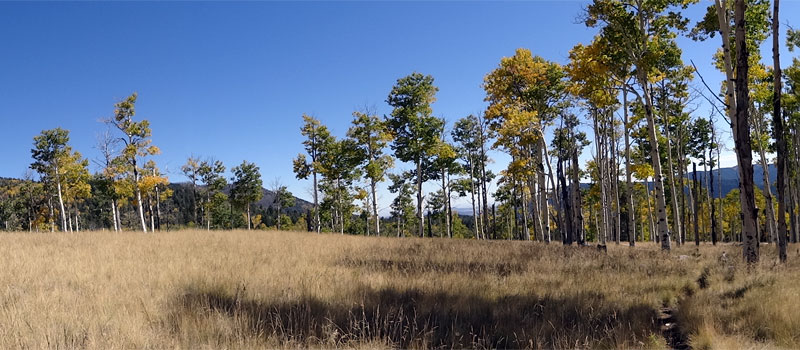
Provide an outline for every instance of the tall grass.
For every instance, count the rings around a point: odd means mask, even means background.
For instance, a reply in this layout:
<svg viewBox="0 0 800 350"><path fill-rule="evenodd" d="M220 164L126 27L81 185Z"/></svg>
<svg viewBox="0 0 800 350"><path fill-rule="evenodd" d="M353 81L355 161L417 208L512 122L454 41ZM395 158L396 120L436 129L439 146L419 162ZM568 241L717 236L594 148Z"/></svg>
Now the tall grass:
<svg viewBox="0 0 800 350"><path fill-rule="evenodd" d="M165 233L1 234L0 244L0 348L184 348L391 347L414 348L442 347L513 348L665 348L658 312L665 307L674 308L681 329L695 348L742 344L752 347L799 347L800 311L797 254L792 254L788 266L775 266L768 247L762 263L750 272L739 261L739 247L685 246L664 254L654 246L610 246L607 255L592 248L517 242L482 242L465 240L374 238L289 232L241 231L224 232L182 231Z"/></svg>

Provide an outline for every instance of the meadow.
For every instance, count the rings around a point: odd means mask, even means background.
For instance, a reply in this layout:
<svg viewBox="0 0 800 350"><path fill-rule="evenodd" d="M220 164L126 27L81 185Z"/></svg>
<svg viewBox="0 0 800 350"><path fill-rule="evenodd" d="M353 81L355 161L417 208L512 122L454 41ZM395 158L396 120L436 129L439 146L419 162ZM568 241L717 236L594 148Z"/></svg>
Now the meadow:
<svg viewBox="0 0 800 350"><path fill-rule="evenodd" d="M741 260L741 248L734 245L685 245L664 254L653 244L609 245L607 254L593 248L527 242L361 237L344 235L267 231L183 231L150 234L98 232L67 234L2 233L0 241L0 348L38 349L43 348L374 348L692 348L696 349L765 348L800 348L800 258L797 246L791 246L788 264L775 264L774 246L762 244L762 262L749 269Z"/></svg>

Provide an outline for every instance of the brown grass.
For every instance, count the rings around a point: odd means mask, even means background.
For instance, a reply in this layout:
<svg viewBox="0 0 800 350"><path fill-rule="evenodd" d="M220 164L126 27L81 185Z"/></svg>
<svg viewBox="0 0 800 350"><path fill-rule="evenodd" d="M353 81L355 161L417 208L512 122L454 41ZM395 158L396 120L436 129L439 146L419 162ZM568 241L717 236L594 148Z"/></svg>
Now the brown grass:
<svg viewBox="0 0 800 350"><path fill-rule="evenodd" d="M329 347L372 348L379 347L536 348L666 348L657 314L664 305L674 309L682 331L695 348L800 348L799 256L791 253L788 266L776 266L772 246L763 247L763 262L750 272L739 261L739 247L703 245L699 250L692 245L661 253L654 245L610 246L607 255L594 249L518 242L482 242L465 240L373 238L288 232L241 231L225 232L184 231L146 235L141 233L1 234L0 244L0 348L198 348ZM718 259L725 250L728 261Z"/></svg>

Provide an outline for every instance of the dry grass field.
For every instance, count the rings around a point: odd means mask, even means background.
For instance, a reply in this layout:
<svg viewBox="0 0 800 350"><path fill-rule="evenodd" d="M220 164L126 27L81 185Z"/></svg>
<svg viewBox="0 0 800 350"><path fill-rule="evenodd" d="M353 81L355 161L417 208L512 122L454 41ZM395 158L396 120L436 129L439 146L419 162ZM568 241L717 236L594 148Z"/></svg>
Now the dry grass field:
<svg viewBox="0 0 800 350"><path fill-rule="evenodd" d="M408 348L641 348L662 349L672 345L691 345L694 349L767 348L800 348L800 257L793 245L788 266L775 265L773 246L762 246L762 263L750 271L741 263L739 247L731 245L676 248L668 254L647 243L635 248L611 245L607 254L588 248L516 242L483 242L463 240L374 238L290 232L241 231L225 232L184 231L154 234L94 232L75 234L0 233L0 348L38 349L43 348L357 348L395 347ZM678 324L663 332L666 322Z"/></svg>

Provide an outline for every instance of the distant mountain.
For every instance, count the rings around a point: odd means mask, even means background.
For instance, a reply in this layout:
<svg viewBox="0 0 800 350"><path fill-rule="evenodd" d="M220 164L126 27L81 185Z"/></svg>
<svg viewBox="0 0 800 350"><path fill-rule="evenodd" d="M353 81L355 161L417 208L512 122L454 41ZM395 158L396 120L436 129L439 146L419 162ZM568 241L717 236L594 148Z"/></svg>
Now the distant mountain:
<svg viewBox="0 0 800 350"><path fill-rule="evenodd" d="M731 191L738 188L739 184L738 171L738 167L731 167L729 168L723 168L719 169L719 177L716 168L714 172L715 187L712 192L715 198L727 195ZM762 166L754 164L754 183L759 189L764 190L764 174ZM770 182L773 193L776 191L775 186L777 179L777 172L775 164L769 164L768 171ZM706 173L698 169L697 176L698 176L698 180L705 179ZM717 190L717 186L722 185L721 186L721 195ZM687 174L688 179L693 178L691 173ZM719 185L717 183L719 180Z"/></svg>

